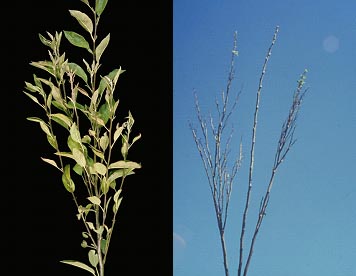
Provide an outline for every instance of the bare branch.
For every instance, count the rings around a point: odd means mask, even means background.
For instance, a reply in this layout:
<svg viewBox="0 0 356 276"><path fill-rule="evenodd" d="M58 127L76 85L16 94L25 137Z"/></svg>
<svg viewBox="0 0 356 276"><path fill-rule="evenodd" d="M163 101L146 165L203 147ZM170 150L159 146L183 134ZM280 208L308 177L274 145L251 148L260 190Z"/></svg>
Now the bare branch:
<svg viewBox="0 0 356 276"><path fill-rule="evenodd" d="M255 108L253 125L252 132L252 137L250 155L249 177L248 180L248 188L246 196L245 206L243 214L242 222L241 235L240 233L239 255L238 276L241 276L242 268L243 255L244 245L244 237L246 229L246 224L247 216L249 208L252 186L252 180L254 165L254 157L256 137L257 124L260 99L261 92L263 84L263 80L265 75L268 62L272 52L272 49L276 41L278 32L280 27L277 26L275 30L271 44L269 48L263 65L262 70L260 77L259 84L257 92Z"/></svg>
<svg viewBox="0 0 356 276"><path fill-rule="evenodd" d="M199 122L202 139L200 138L197 130L192 123L189 124L199 153L202 160L209 184L213 201L221 243L224 263L225 275L229 276L226 245L224 237L229 205L232 191L232 187L234 180L241 165L242 159L242 153L240 152L236 159L230 167L229 161L230 145L232 139L233 129L225 140L225 130L228 125L228 120L235 109L237 105L240 92L237 95L234 102L230 106L229 99L231 91L231 86L234 76L234 60L237 55L237 34L235 31L234 36L234 43L232 53L229 73L227 83L226 90L222 91L220 101L215 99L216 117L216 123L213 115L209 114L208 118L209 122L209 128L204 117L202 115L196 93L195 94L195 104L197 119ZM211 136L207 135L211 132Z"/></svg>
<svg viewBox="0 0 356 276"><path fill-rule="evenodd" d="M302 91L305 82L306 76L307 71L305 70L298 81L298 85L296 91L294 92L292 104L289 110L289 113L287 117L282 126L281 132L276 151L274 164L271 172L271 176L265 194L261 203L257 221L251 242L249 253L244 270L244 276L246 276L249 266L253 252L255 242L261 225L265 216L270 197L270 193L273 185L274 180L277 170L280 165L284 160L287 154L295 142L294 136L294 132L296 128L296 123L301 105L302 101L307 90Z"/></svg>

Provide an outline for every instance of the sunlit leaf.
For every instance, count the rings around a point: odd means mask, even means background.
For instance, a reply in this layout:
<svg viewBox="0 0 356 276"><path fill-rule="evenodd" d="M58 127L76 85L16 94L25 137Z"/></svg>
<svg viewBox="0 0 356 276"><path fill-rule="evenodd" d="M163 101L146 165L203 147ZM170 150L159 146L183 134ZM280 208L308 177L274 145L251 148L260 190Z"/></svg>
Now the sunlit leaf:
<svg viewBox="0 0 356 276"><path fill-rule="evenodd" d="M64 186L68 192L73 193L75 190L75 186L73 180L71 179L70 172L70 166L71 165L67 164L64 169L64 171L62 175L62 181L64 185Z"/></svg>
<svg viewBox="0 0 356 276"><path fill-rule="evenodd" d="M108 181L105 177L101 180L100 185L101 190L105 195L109 190L110 186L110 182L108 182Z"/></svg>
<svg viewBox="0 0 356 276"><path fill-rule="evenodd" d="M69 128L72 124L72 119L67 116L61 113L55 113L57 114L52 114L50 115L52 119L66 128L69 129Z"/></svg>
<svg viewBox="0 0 356 276"><path fill-rule="evenodd" d="M45 162L50 164L60 170L60 169L57 165L55 161L50 159L44 158L41 157L41 159Z"/></svg>
<svg viewBox="0 0 356 276"><path fill-rule="evenodd" d="M25 94L35 102L41 106L42 106L36 97L32 95L31 94L24 91Z"/></svg>
<svg viewBox="0 0 356 276"><path fill-rule="evenodd" d="M40 124L41 129L46 133L46 134L51 136L52 135L50 130L47 124L43 121L41 121Z"/></svg>
<svg viewBox="0 0 356 276"><path fill-rule="evenodd" d="M99 198L95 196L91 196L91 197L86 198L92 203L96 205L100 205L101 203L101 202L100 198Z"/></svg>
<svg viewBox="0 0 356 276"><path fill-rule="evenodd" d="M125 70L122 70L121 67L121 65L119 69L117 69L117 72L116 70L115 74L113 78L113 83L116 85L117 82L119 77Z"/></svg>
<svg viewBox="0 0 356 276"><path fill-rule="evenodd" d="M81 0L82 2L89 6L90 6L89 3L89 1L87 0Z"/></svg>
<svg viewBox="0 0 356 276"><path fill-rule="evenodd" d="M88 246L86 241L84 239L81 244L82 249L83 248L87 248L87 246Z"/></svg>
<svg viewBox="0 0 356 276"><path fill-rule="evenodd" d="M108 45L109 43L110 38L110 34L108 34L100 43L97 47L95 52L96 56L96 60L98 63L104 51Z"/></svg>
<svg viewBox="0 0 356 276"><path fill-rule="evenodd" d="M100 118L103 120L104 124L106 124L110 117L110 110L109 106L107 102L106 102L100 106L99 111Z"/></svg>
<svg viewBox="0 0 356 276"><path fill-rule="evenodd" d="M68 40L69 42L75 46L87 49L90 53L92 52L89 44L83 36L75 32L71 31L64 31L65 36Z"/></svg>
<svg viewBox="0 0 356 276"><path fill-rule="evenodd" d="M80 150L81 150L82 147L80 143L74 141L72 137L72 136L69 135L67 140L67 144L69 148L71 151L72 153L73 151L73 149L76 148Z"/></svg>
<svg viewBox="0 0 356 276"><path fill-rule="evenodd" d="M78 267L89 272L95 276L96 276L94 269L83 263L78 261L70 260L62 260L64 261L60 261L60 262L74 266Z"/></svg>
<svg viewBox="0 0 356 276"><path fill-rule="evenodd" d="M108 0L96 0L95 9L96 12L98 16L100 16L104 10L107 4Z"/></svg>
<svg viewBox="0 0 356 276"><path fill-rule="evenodd" d="M68 63L68 65L71 71L72 71L86 83L87 83L88 79L87 80L87 76L85 72L78 64L74 63L70 62L72 63Z"/></svg>
<svg viewBox="0 0 356 276"><path fill-rule="evenodd" d="M41 34L39 34L39 38L42 43L46 46L51 47L51 41L47 39Z"/></svg>
<svg viewBox="0 0 356 276"><path fill-rule="evenodd" d="M93 147L91 147L92 150L94 154L100 158L100 159L104 159L105 157L103 153L97 149L96 149Z"/></svg>
<svg viewBox="0 0 356 276"><path fill-rule="evenodd" d="M119 127L115 130L113 138L114 138L114 141L116 141L121 135L124 128L125 127L121 126Z"/></svg>
<svg viewBox="0 0 356 276"><path fill-rule="evenodd" d="M36 85L34 85L29 82L25 82L25 87L31 92L41 92L41 88Z"/></svg>
<svg viewBox="0 0 356 276"><path fill-rule="evenodd" d="M70 129L70 134L73 140L78 143L81 143L81 138L80 133L76 124L77 123L73 123Z"/></svg>
<svg viewBox="0 0 356 276"><path fill-rule="evenodd" d="M114 195L113 199L115 203L118 203L118 200L122 190L120 188Z"/></svg>
<svg viewBox="0 0 356 276"><path fill-rule="evenodd" d="M105 132L103 136L101 137L100 138L100 142L99 140L100 146L104 151L105 151L109 143L109 138L106 132Z"/></svg>
<svg viewBox="0 0 356 276"><path fill-rule="evenodd" d="M58 149L58 144L55 136L49 135L45 136L47 137L47 140L52 147L56 150Z"/></svg>
<svg viewBox="0 0 356 276"><path fill-rule="evenodd" d="M116 199L114 206L113 204L113 211L115 214L118 210L121 204L122 198L121 196L121 198L117 197L117 201Z"/></svg>
<svg viewBox="0 0 356 276"><path fill-rule="evenodd" d="M87 226L88 224L89 229L94 230L95 230L94 224L91 222L86 222Z"/></svg>
<svg viewBox="0 0 356 276"><path fill-rule="evenodd" d="M74 148L73 151L73 157L74 159L77 163L78 164L82 167L85 167L86 165L86 160L84 155L82 151L76 148Z"/></svg>
<svg viewBox="0 0 356 276"><path fill-rule="evenodd" d="M88 256L90 264L94 267L96 267L98 264L98 255L97 255L95 250L91 249L88 253Z"/></svg>
<svg viewBox="0 0 356 276"><path fill-rule="evenodd" d="M50 61L40 61L36 62L32 62L29 64L35 67L39 68L45 71L46 71L52 75L55 76L54 70L53 67L53 63Z"/></svg>
<svg viewBox="0 0 356 276"><path fill-rule="evenodd" d="M109 169L115 169L113 168L121 169L134 169L141 168L141 165L138 163L131 161L126 161L122 160L113 163L109 165Z"/></svg>
<svg viewBox="0 0 356 276"><path fill-rule="evenodd" d="M91 34L92 34L93 30L93 25L92 21L89 17L89 16L82 12L75 10L69 10L70 14L75 18L76 18L80 25Z"/></svg>
<svg viewBox="0 0 356 276"><path fill-rule="evenodd" d="M134 138L132 141L131 145L135 143L135 142L141 138L141 134L140 134L135 137Z"/></svg>
<svg viewBox="0 0 356 276"><path fill-rule="evenodd" d="M127 175L126 170L128 169L119 169L117 170L116 170L111 174L110 175L107 180L108 180L109 184L110 183L117 179L118 178L122 177L123 175Z"/></svg>
<svg viewBox="0 0 356 276"><path fill-rule="evenodd" d="M96 172L101 175L105 175L107 171L107 169L105 165L101 163L97 163L99 162L95 163L93 164L95 165L93 165Z"/></svg>
<svg viewBox="0 0 356 276"><path fill-rule="evenodd" d="M102 239L101 242L101 247L102 253L106 254L106 250L107 240L106 239Z"/></svg>
<svg viewBox="0 0 356 276"><path fill-rule="evenodd" d="M82 175L83 171L83 167L79 166L81 165L75 164L74 168L73 166L73 171L79 175Z"/></svg>

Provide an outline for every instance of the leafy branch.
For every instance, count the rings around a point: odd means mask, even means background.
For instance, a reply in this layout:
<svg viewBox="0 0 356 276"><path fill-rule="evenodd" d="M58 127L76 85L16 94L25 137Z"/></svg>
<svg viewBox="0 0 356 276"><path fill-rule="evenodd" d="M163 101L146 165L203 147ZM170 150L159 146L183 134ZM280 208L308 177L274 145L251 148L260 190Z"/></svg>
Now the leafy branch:
<svg viewBox="0 0 356 276"><path fill-rule="evenodd" d="M70 14L85 31L84 35L71 31L56 32L54 35L47 32L47 36L39 34L40 41L49 48L48 53L49 59L29 63L33 66L45 72L50 77L42 78L33 73L33 82L25 82L25 94L39 106L44 112L43 118L29 116L28 120L37 123L45 134L48 142L53 149L55 159L42 157L43 161L53 166L60 171L62 182L65 188L71 195L78 211L77 219L83 222L85 230L82 234L83 239L81 246L87 249L90 266L81 262L67 259L62 262L85 270L96 276L104 276L104 268L117 214L122 200L122 193L126 177L135 173L135 170L141 168L141 164L127 159L129 150L142 135L132 136L134 120L130 110L124 122L120 123L116 116L119 104L115 91L119 78L125 71L120 67L113 70L106 75L99 75L99 69L101 65L101 58L110 41L110 34L106 35L101 41L97 41L97 29L102 14L109 0L96 0L92 6L88 0L81 0L91 12L90 16L82 11L74 10L69 10ZM83 60L84 70L82 66L67 59L65 53L60 51L60 47L63 33L71 45L85 50L91 55L91 61ZM82 182L87 193L82 202L76 196L76 189L78 182ZM121 148L121 158L117 159L117 148ZM66 137L66 144L56 137ZM89 42L86 37L90 38Z"/></svg>

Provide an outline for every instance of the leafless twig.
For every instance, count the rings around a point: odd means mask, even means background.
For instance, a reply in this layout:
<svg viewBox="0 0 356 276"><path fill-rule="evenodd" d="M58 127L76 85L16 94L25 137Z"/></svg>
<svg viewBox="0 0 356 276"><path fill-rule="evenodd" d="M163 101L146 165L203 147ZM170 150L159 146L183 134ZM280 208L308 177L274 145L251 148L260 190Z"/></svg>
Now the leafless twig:
<svg viewBox="0 0 356 276"><path fill-rule="evenodd" d="M282 126L280 136L277 147L275 155L274 163L272 169L270 178L265 194L261 203L257 221L250 245L249 252L244 271L243 275L246 276L248 271L256 239L261 225L265 216L270 197L270 193L272 188L275 176L278 168L285 159L286 156L296 141L294 137L295 127L296 129L296 123L301 105L302 101L307 90L303 90L303 86L305 82L307 70L305 70L298 81L298 86L294 93L292 102L287 118L284 122Z"/></svg>
<svg viewBox="0 0 356 276"><path fill-rule="evenodd" d="M242 157L241 142L240 145L240 151L238 155L234 160L232 164L229 163L230 144L232 136L232 129L225 142L223 140L224 136L224 132L228 124L229 119L236 107L238 100L239 92L231 106L229 104L229 98L231 90L231 85L234 78L234 60L237 53L237 34L235 31L234 36L234 42L231 59L230 70L228 76L226 90L221 93L221 102L216 99L215 103L217 114L217 122L215 123L212 115L210 113L208 124L200 109L197 95L195 92L195 105L197 117L199 122L201 137L199 137L197 129L190 123L190 128L199 153L203 163L206 175L208 179L214 206L222 249L225 275L229 276L229 271L228 266L226 244L224 237L233 182L241 165ZM210 138L209 134L213 135Z"/></svg>
<svg viewBox="0 0 356 276"><path fill-rule="evenodd" d="M252 186L253 175L254 163L254 158L256 138L256 132L257 128L258 116L260 102L261 92L263 84L263 80L265 75L268 62L270 57L272 53L272 49L276 41L278 32L280 27L277 26L275 30L271 44L269 48L263 65L262 70L260 77L259 84L257 92L255 108L253 125L252 132L252 137L250 155L249 177L248 180L248 187L242 221L242 225L240 237L239 252L238 276L242 276L241 275L243 263L244 238L246 227L247 216L250 202Z"/></svg>

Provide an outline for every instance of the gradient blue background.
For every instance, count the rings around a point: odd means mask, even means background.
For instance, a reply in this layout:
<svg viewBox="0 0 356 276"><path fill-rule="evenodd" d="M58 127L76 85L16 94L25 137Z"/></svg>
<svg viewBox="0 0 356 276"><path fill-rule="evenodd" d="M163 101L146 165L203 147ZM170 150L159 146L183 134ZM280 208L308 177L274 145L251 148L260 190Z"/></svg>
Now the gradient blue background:
<svg viewBox="0 0 356 276"><path fill-rule="evenodd" d="M196 0L178 0L173 2L173 89L174 136L173 181L173 214L174 276L211 276L224 275L221 248L211 196L203 167L188 124L191 119L196 125L193 91L197 91L204 114L214 110L214 101L225 87L229 67L234 31L238 31L238 45L239 55L236 59L236 75L232 88L234 93L242 91L237 109L231 121L235 126L233 152L237 152L237 146L242 138L245 159L233 189L226 234L231 275L237 275L238 243L244 196L247 184L248 154L256 92L262 65L276 25L281 27L267 70L262 94L257 137L254 183L248 229L251 233L259 203L270 173L277 141L281 125L287 114L293 92L300 74L306 67L309 71L306 84L309 89L302 107L296 131L297 142L278 171L266 216L256 243L249 276L356 276L356 24L356 1L302 0L298 1L282 0L269 1L225 0L200 1Z"/></svg>

